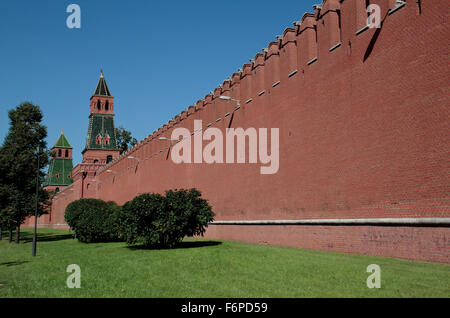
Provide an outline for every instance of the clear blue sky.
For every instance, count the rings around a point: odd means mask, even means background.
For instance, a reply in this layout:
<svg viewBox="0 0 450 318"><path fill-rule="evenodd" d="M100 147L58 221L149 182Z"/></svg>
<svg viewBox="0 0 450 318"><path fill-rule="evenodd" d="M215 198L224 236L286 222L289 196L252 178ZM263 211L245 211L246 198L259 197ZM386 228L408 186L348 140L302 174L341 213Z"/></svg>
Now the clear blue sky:
<svg viewBox="0 0 450 318"><path fill-rule="evenodd" d="M24 101L31 101L41 107L48 132L47 144L49 148L56 142L61 128L74 149L74 164L81 162L81 155L88 129L89 99L93 93L102 68L111 93L115 98L115 126L122 125L140 140L214 89L240 67L252 58L307 11L312 11L312 5L321 1L301 0L231 0L227 1L207 0L183 1L179 0L167 1L61 0L31 1L0 1L0 137L2 142L7 133L9 122L6 112ZM69 29L66 25L66 7L73 2L81 7L81 29Z"/></svg>

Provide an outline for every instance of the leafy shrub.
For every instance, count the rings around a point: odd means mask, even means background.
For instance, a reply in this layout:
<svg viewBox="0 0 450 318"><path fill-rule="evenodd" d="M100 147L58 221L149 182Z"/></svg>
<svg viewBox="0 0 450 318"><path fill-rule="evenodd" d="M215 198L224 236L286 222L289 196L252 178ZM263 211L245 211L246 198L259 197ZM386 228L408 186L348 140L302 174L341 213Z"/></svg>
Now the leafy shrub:
<svg viewBox="0 0 450 318"><path fill-rule="evenodd" d="M213 220L214 214L210 206L207 201L201 198L201 194L197 189L183 190L171 190L166 192L165 196L158 194L143 194L136 197L131 201L127 202L122 208L121 219L121 227L123 230L123 237L128 244L141 244L148 247L150 246L173 247L178 243L186 236L203 235L208 224Z"/></svg>
<svg viewBox="0 0 450 318"><path fill-rule="evenodd" d="M112 201L108 202L96 199L81 199L72 202L66 207L65 216L65 220L74 232L77 239L82 242L96 242L117 241L119 238L119 220L121 207Z"/></svg>
<svg viewBox="0 0 450 318"><path fill-rule="evenodd" d="M121 235L128 244L141 244L147 246L156 245L159 241L159 233L161 230L160 220L164 214L166 201L164 197L158 194L150 194L146 193L135 197L133 200L129 201L123 205L120 219Z"/></svg>

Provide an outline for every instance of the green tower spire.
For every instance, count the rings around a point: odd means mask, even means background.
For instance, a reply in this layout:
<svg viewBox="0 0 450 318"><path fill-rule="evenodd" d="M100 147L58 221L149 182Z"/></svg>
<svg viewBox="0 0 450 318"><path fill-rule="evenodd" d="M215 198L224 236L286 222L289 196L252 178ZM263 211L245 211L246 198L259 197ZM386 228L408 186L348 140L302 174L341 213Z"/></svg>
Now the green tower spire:
<svg viewBox="0 0 450 318"><path fill-rule="evenodd" d="M71 145L69 143L63 133L62 128L61 130L61 134L57 141L53 147L54 148L68 148L72 149Z"/></svg>
<svg viewBox="0 0 450 318"><path fill-rule="evenodd" d="M94 93L90 99L90 107L89 124L85 147L82 153L83 155L83 163L91 163L106 164L119 155L120 151L118 148L115 134L114 119L114 99L110 92L102 71Z"/></svg>
<svg viewBox="0 0 450 318"><path fill-rule="evenodd" d="M101 75L99 80L95 91L93 95L94 96L101 96L112 97L109 90L105 79L103 75L103 73L101 70Z"/></svg>
<svg viewBox="0 0 450 318"><path fill-rule="evenodd" d="M51 150L52 150L52 159L51 157L49 168L46 179L43 186L68 186L73 182L72 175L73 164L72 157L72 148L61 130L61 134L57 141Z"/></svg>

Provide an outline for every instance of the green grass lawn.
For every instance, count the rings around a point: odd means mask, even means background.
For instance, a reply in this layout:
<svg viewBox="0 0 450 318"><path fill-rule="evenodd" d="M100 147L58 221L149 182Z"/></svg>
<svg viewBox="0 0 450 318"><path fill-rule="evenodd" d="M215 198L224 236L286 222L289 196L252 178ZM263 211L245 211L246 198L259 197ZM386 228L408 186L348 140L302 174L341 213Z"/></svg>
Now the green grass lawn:
<svg viewBox="0 0 450 318"><path fill-rule="evenodd" d="M450 266L446 265L376 257L247 244L236 242L195 239L185 240L179 248L173 249L149 250L129 247L124 243L101 243L85 244L73 239L68 230L39 229L37 256L33 258L31 254L32 229L24 229L20 244L8 243L5 234L0 242L0 297L259 297L450 297ZM365 272L368 264L378 264L381 268L381 289L368 289L365 281L370 274ZM67 274L66 269L69 264L79 264L81 271L81 289L69 289L66 285Z"/></svg>

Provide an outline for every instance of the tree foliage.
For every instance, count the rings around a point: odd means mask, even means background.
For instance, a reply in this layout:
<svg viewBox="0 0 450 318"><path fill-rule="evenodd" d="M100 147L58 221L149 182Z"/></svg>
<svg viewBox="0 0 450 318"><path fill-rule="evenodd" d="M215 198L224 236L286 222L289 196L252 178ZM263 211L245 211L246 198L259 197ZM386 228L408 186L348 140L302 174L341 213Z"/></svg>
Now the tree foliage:
<svg viewBox="0 0 450 318"><path fill-rule="evenodd" d="M115 130L116 141L120 150L120 154L124 153L125 152L130 148L134 146L138 143L137 139L133 137L132 136L131 132L128 131L122 126L115 128Z"/></svg>
<svg viewBox="0 0 450 318"><path fill-rule="evenodd" d="M206 200L201 198L201 194L197 189L186 190L183 189L166 191L165 196L158 194L143 194L136 197L131 201L127 202L123 207L120 219L123 236L125 240L128 244L138 244L148 246L174 247L186 236L203 235L207 226L214 219L214 214L210 206Z"/></svg>
<svg viewBox="0 0 450 318"><path fill-rule="evenodd" d="M76 237L79 241L87 243L96 242L100 242L117 241L119 238L119 224L120 206L111 201L112 202L107 202L97 199L80 199L70 203L66 208L65 215L65 220L70 227L74 232Z"/></svg>
<svg viewBox="0 0 450 318"><path fill-rule="evenodd" d="M45 214L49 204L47 192L42 189L41 185L45 175L42 169L48 164L49 158L49 153L46 148L46 141L47 131L45 126L41 124L43 116L39 107L29 102L25 102L8 112L10 123L9 131L0 149L0 226L11 229L14 227L19 228L27 216L34 215L35 206L36 178L39 174L39 185L38 190L39 196L38 215ZM39 155L39 167L36 166Z"/></svg>

